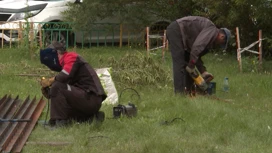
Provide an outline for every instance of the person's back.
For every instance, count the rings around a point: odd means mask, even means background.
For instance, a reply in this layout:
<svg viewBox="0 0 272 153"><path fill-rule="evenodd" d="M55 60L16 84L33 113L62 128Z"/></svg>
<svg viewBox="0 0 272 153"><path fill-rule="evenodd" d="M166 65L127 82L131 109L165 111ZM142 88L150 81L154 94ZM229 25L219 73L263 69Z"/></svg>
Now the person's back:
<svg viewBox="0 0 272 153"><path fill-rule="evenodd" d="M103 88L99 78L98 78L97 74L92 66L87 62L78 54L74 52L66 52L60 60L61 65L63 65L63 69L67 71L69 74L69 80L68 84L69 84L82 89L87 92L89 92L91 91L98 95L103 95L101 96L106 97L106 95Z"/></svg>
<svg viewBox="0 0 272 153"><path fill-rule="evenodd" d="M216 26L208 19L203 17L197 16L188 16L183 18L177 19L177 22L183 24L185 32L192 33L199 33L204 29L211 26Z"/></svg>
<svg viewBox="0 0 272 153"><path fill-rule="evenodd" d="M191 50L194 43L198 43L199 42L195 40L197 39L203 43L203 40L207 41L207 44L211 45L211 43L213 43L216 38L216 37L219 32L219 31L213 23L208 19L203 17L195 16L189 16L187 17L186 17L179 19L176 20L180 27L183 38L183 42L184 44L185 50Z"/></svg>

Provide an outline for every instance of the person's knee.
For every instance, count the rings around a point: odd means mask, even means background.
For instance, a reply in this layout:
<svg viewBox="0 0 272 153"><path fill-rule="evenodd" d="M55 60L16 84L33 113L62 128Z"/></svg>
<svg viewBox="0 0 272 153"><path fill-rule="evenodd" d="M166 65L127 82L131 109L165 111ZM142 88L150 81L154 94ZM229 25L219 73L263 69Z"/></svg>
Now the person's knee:
<svg viewBox="0 0 272 153"><path fill-rule="evenodd" d="M60 92L62 90L67 88L66 84L60 82L56 82L56 80L52 85L50 89L50 95L53 97L57 96Z"/></svg>

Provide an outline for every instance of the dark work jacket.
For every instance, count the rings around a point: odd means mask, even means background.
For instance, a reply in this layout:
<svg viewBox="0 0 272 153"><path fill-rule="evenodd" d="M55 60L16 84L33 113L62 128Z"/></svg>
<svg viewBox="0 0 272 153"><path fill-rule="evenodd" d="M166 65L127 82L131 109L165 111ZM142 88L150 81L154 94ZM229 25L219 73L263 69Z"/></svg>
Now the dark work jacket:
<svg viewBox="0 0 272 153"><path fill-rule="evenodd" d="M197 62L198 59L205 54L207 54L203 52L213 47L216 38L219 32L219 29L208 19L203 17L195 16L190 16L182 18L176 20L179 25L181 32L183 44L186 51L190 52L190 61Z"/></svg>
<svg viewBox="0 0 272 153"><path fill-rule="evenodd" d="M56 75L55 80L64 83L80 88L87 92L92 92L103 97L103 100L107 97L99 78L96 72L95 71L81 56L74 52L67 52L63 54L62 58L59 59L60 64L62 67L62 71L58 74Z"/></svg>

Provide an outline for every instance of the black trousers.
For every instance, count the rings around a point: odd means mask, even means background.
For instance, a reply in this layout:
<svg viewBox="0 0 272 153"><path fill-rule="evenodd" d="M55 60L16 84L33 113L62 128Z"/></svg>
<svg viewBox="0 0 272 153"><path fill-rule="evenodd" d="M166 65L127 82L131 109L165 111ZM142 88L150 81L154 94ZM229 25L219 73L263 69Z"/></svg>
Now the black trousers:
<svg viewBox="0 0 272 153"><path fill-rule="evenodd" d="M77 87L55 81L52 85L50 92L51 97L50 114L50 120L52 121L60 119L74 119L79 121L83 121L87 120L91 118L98 112L101 107L102 101L102 96L97 96L96 94L92 93L87 93L83 90Z"/></svg>
<svg viewBox="0 0 272 153"><path fill-rule="evenodd" d="M183 94L185 91L185 86L188 91L193 87L193 80L185 69L188 64L190 57L190 53L184 50L184 47L182 41L182 37L179 25L176 21L173 21L167 28L167 32L166 30L167 36L168 42L169 42L172 59L173 74L174 88L175 93L179 93Z"/></svg>

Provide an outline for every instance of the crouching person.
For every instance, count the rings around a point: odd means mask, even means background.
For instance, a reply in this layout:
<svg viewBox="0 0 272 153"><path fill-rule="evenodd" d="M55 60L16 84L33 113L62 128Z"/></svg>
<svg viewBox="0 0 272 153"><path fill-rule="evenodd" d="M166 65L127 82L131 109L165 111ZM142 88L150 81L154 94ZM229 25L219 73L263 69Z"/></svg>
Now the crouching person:
<svg viewBox="0 0 272 153"><path fill-rule="evenodd" d="M51 99L50 110L50 117L49 124L58 127L67 125L71 120L75 120L80 122L87 121L91 121L94 119L98 121L103 121L105 116L104 112L99 111L103 102L107 96L104 90L96 72L95 71L88 62L87 62L78 54L74 52L67 52L63 44L55 41L49 46L48 50L55 51L57 55L57 59L54 60L55 67L52 67L52 64L44 62L45 59L52 58L52 56L41 55L41 62L50 68L51 70L60 71L55 77L41 80L42 90L50 86L49 95Z"/></svg>

